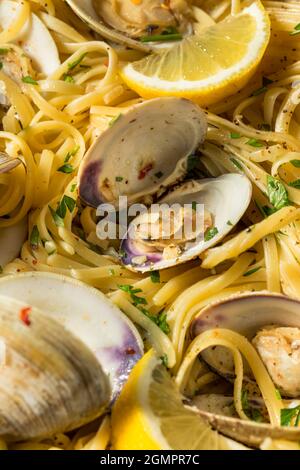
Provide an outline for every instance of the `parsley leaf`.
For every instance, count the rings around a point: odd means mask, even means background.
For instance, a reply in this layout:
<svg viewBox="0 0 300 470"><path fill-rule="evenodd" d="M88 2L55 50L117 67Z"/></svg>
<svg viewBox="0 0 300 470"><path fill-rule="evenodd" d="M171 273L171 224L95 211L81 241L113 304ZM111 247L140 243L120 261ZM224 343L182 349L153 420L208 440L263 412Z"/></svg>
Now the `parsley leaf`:
<svg viewBox="0 0 300 470"><path fill-rule="evenodd" d="M63 80L68 83L74 83L75 81L73 77L74 76L72 76L68 74L64 74L63 76Z"/></svg>
<svg viewBox="0 0 300 470"><path fill-rule="evenodd" d="M300 34L300 23L298 23L294 28L294 30L289 33L292 36L299 34Z"/></svg>
<svg viewBox="0 0 300 470"><path fill-rule="evenodd" d="M80 148L80 146L78 145L76 146L72 149L72 150L68 152L64 160L65 163L67 163L72 157L76 155Z"/></svg>
<svg viewBox="0 0 300 470"><path fill-rule="evenodd" d="M296 179L298 180L293 181L287 184L291 187L293 187L297 189L300 189L300 179Z"/></svg>
<svg viewBox="0 0 300 470"><path fill-rule="evenodd" d="M58 216L64 219L66 215L67 209L72 213L73 212L76 205L76 200L68 196L64 195L60 203L56 212Z"/></svg>
<svg viewBox="0 0 300 470"><path fill-rule="evenodd" d="M115 180L117 181L115 182L122 182L123 181L123 177L119 176L116 176Z"/></svg>
<svg viewBox="0 0 300 470"><path fill-rule="evenodd" d="M257 148L263 147L265 145L262 142L254 138L249 139L246 143L247 144Z"/></svg>
<svg viewBox="0 0 300 470"><path fill-rule="evenodd" d="M37 249L39 244L40 238L40 236L38 228L36 225L34 225L31 232L30 237L30 244L32 248L33 249Z"/></svg>
<svg viewBox="0 0 300 470"><path fill-rule="evenodd" d="M254 268L250 270L243 274L243 277L246 277L251 275L255 273L261 269L261 267L258 267Z"/></svg>
<svg viewBox="0 0 300 470"><path fill-rule="evenodd" d="M0 55L6 55L10 50L11 49L5 48L0 48Z"/></svg>
<svg viewBox="0 0 300 470"><path fill-rule="evenodd" d="M29 84L35 85L39 85L37 84L39 83L30 76L24 76L26 77L22 77L22 82Z"/></svg>
<svg viewBox="0 0 300 470"><path fill-rule="evenodd" d="M67 163L63 165L57 169L57 171L63 173L67 174L71 174L74 170L73 166L71 164Z"/></svg>
<svg viewBox="0 0 300 470"><path fill-rule="evenodd" d="M295 160L291 160L290 162L294 167L299 168L300 168L300 160L294 159Z"/></svg>
<svg viewBox="0 0 300 470"><path fill-rule="evenodd" d="M48 206L50 212L54 221L56 226L60 227L64 227L64 221L54 210L51 206Z"/></svg>
<svg viewBox="0 0 300 470"><path fill-rule="evenodd" d="M281 409L281 426L290 426L293 419L296 418L295 426L298 425L300 417L300 406L295 406L297 407L291 408Z"/></svg>
<svg viewBox="0 0 300 470"><path fill-rule="evenodd" d="M87 53L83 53L78 59L73 62L69 63L68 64L68 69L71 70L72 70L78 66L82 61L85 58L86 54Z"/></svg>
<svg viewBox="0 0 300 470"><path fill-rule="evenodd" d="M218 233L218 231L217 227L211 227L206 230L204 236L204 241L206 242L210 240L215 237Z"/></svg>
<svg viewBox="0 0 300 470"><path fill-rule="evenodd" d="M159 271L153 271L150 273L151 281L154 283L160 283L160 275Z"/></svg>
<svg viewBox="0 0 300 470"><path fill-rule="evenodd" d="M230 135L231 139L237 139L241 138L241 134L236 132L231 132Z"/></svg>
<svg viewBox="0 0 300 470"><path fill-rule="evenodd" d="M284 185L280 181L269 175L268 174L267 181L267 192L269 199L270 203L273 205L275 210L278 210L286 206L290 205L290 202L288 198L288 194L286 189Z"/></svg>
<svg viewBox="0 0 300 470"><path fill-rule="evenodd" d="M162 355L164 356L160 356L160 359L162 363L162 365L166 367L167 369L168 367L168 358L167 354Z"/></svg>
<svg viewBox="0 0 300 470"><path fill-rule="evenodd" d="M234 158L230 158L230 160L238 169L243 171L243 168L239 160L238 160Z"/></svg>

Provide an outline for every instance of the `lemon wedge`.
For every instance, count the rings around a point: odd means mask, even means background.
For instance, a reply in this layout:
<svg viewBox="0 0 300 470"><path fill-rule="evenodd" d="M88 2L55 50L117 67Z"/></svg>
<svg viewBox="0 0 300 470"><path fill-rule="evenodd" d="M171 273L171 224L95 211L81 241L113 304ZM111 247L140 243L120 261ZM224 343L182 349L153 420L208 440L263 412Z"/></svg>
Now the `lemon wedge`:
<svg viewBox="0 0 300 470"><path fill-rule="evenodd" d="M209 425L195 412L183 404L181 396L175 384L155 353L151 349L136 365L112 410L112 447L116 450L219 450L247 449L245 447L230 439L224 437L211 429Z"/></svg>
<svg viewBox="0 0 300 470"><path fill-rule="evenodd" d="M268 15L260 1L255 1L235 16L231 16L219 23L208 27L201 34L189 37L170 48L161 50L138 61L125 65L121 71L121 75L127 85L144 98L151 98L161 96L177 96L191 99L202 105L208 105L235 93L244 86L254 73L263 56L270 38L270 23Z"/></svg>

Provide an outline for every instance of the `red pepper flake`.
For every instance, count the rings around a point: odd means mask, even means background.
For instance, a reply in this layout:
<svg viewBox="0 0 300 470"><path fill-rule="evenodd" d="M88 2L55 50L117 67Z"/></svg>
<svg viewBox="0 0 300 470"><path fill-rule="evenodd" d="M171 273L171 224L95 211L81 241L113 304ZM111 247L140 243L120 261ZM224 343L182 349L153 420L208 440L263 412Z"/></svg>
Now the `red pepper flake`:
<svg viewBox="0 0 300 470"><path fill-rule="evenodd" d="M126 354L129 355L134 355L136 352L133 348L129 347L126 349Z"/></svg>
<svg viewBox="0 0 300 470"><path fill-rule="evenodd" d="M144 179L149 172L153 169L153 165L154 164L150 163L140 170L138 178L140 180Z"/></svg>
<svg viewBox="0 0 300 470"><path fill-rule="evenodd" d="M29 316L32 310L32 308L30 307L24 307L26 308L22 308L19 313L20 320L27 326L30 326L31 322Z"/></svg>

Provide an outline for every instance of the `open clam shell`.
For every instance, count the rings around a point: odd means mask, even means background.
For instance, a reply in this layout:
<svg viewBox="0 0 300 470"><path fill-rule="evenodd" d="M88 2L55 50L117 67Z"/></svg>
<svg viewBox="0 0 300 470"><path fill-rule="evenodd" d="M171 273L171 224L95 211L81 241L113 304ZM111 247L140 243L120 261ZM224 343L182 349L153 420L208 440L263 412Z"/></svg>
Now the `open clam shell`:
<svg viewBox="0 0 300 470"><path fill-rule="evenodd" d="M105 296L99 291L80 282L58 274L36 272L34 273L23 273L16 276L8 276L0 279L0 293L19 300L30 306L36 307L47 311L48 316L53 319L83 343L94 355L109 378L111 390L111 402L117 396L135 364L143 354L143 342L137 330L128 318Z"/></svg>
<svg viewBox="0 0 300 470"><path fill-rule="evenodd" d="M47 437L55 433L74 429L94 419L103 413L109 401L110 393L108 381L99 363L92 352L78 339L47 314L35 308L27 308L26 304L0 295L0 340L1 344L0 377L0 436L9 441Z"/></svg>
<svg viewBox="0 0 300 470"><path fill-rule="evenodd" d="M274 439L282 439L292 441L300 441L300 428L276 427L269 424L258 423L250 421L241 420L197 409L197 411L201 417L207 421L212 427L221 433L237 441L252 447L259 447L267 437ZM192 408L195 412L195 407Z"/></svg>
<svg viewBox="0 0 300 470"><path fill-rule="evenodd" d="M60 65L60 61L58 51L55 43L48 29L36 14L31 13L28 21L24 26L15 42L20 46L25 54L32 59L34 67L45 75L49 75L55 71ZM1 0L0 5L0 26L3 30L8 29L11 24L18 13L18 11L22 6L19 2L8 0ZM22 76L20 76L21 81Z"/></svg>
<svg viewBox="0 0 300 470"><path fill-rule="evenodd" d="M170 2L162 2L159 0L142 0L138 2L130 0L66 0L69 5L78 17L79 16L92 29L108 40L139 50L146 52L150 52L156 49L158 38L160 44L166 45L170 44L169 40L180 39L185 36L193 34L194 30L194 22L197 21L193 16L193 11L188 2L184 1L178 2L171 0L175 4L169 5ZM163 37L167 33L181 33L167 39ZM157 34L161 35L155 40L151 41L151 35L157 36ZM146 37L146 43L140 40Z"/></svg>
<svg viewBox="0 0 300 470"><path fill-rule="evenodd" d="M280 326L300 328L300 301L280 295L266 293L247 293L239 296L235 296L212 304L203 309L200 314L192 323L190 332L192 337L197 336L207 330L217 328L225 328L241 334L251 341L259 330L264 327L273 325ZM234 367L231 353L222 347L217 346L213 351L210 347L202 353L203 359L215 370L221 375L231 379L234 375Z"/></svg>
<svg viewBox="0 0 300 470"><path fill-rule="evenodd" d="M132 220L127 233L121 245L121 249L124 254L121 261L129 268L135 271L145 272L160 269L164 269L182 263L186 262L198 256L204 251L217 243L232 230L232 227L240 220L247 208L251 200L252 188L250 181L243 175L233 174L226 174L218 178L193 181L189 181L184 183L164 197L159 200L159 204L167 204L171 209L174 204L178 204L183 207L188 204L192 207L192 204L201 205L212 217L214 232L214 236L206 238L203 232L202 237L193 241L186 243L181 247L181 252L173 257L165 260L163 252L154 247L147 251L142 249L144 247L137 243L135 237L135 224L137 224L137 219Z"/></svg>
<svg viewBox="0 0 300 470"><path fill-rule="evenodd" d="M247 293L229 298L212 304L203 309L191 326L191 336L194 337L208 330L219 328L235 331L253 342L276 387L280 390L282 395L287 396L298 397L295 391L299 390L299 370L300 364L298 350L300 326L300 301L280 295L264 292L262 293ZM243 420L221 414L218 409L200 409L201 405L197 412L216 429L226 435L253 447L259 446L265 438L280 439L298 441L300 436L300 427L274 426L269 424ZM234 368L232 356L225 348L217 346L204 350L201 355L205 362L222 376L230 379L234 379ZM261 349L257 346L257 339L262 333L266 342L260 343ZM293 337L296 341L293 347ZM247 367L244 371L247 375Z"/></svg>
<svg viewBox="0 0 300 470"><path fill-rule="evenodd" d="M159 192L183 178L187 171L186 164L188 158L205 139L207 128L205 113L195 104L189 100L178 98L157 98L132 107L126 114L120 116L97 140L85 156L79 170L79 192L82 200L90 206L97 207L102 203L108 203L117 204L119 196L127 196L129 203L136 202Z"/></svg>
<svg viewBox="0 0 300 470"><path fill-rule="evenodd" d="M128 46L129 47L146 52L149 52L153 49L148 45L144 44L125 35L106 24L99 16L94 8L92 0L65 0L72 9L76 15L84 21L93 30L99 34L103 37L111 41Z"/></svg>

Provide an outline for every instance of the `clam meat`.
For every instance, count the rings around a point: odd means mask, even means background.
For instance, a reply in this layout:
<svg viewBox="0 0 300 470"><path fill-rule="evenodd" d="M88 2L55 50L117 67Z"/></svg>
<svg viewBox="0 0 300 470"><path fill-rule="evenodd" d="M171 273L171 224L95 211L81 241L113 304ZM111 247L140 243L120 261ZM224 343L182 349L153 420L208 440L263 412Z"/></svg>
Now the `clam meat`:
<svg viewBox="0 0 300 470"><path fill-rule="evenodd" d="M60 65L60 61L56 45L48 29L35 13L31 13L28 22L25 24L15 42L22 50L23 58L25 53L32 61L33 67L44 75L47 76L54 72ZM22 56L17 59L16 56L12 56L11 52L14 48L12 44L7 45L1 45L1 61L3 64L3 71L16 79L20 79L20 72L22 72L22 66L20 67L19 61L22 61ZM0 5L0 27L5 30L9 28L9 25L13 22L15 17L18 13L18 9L22 7L19 2L8 0L1 0ZM7 55L6 59L3 55ZM26 72L23 76L27 76Z"/></svg>
<svg viewBox="0 0 300 470"><path fill-rule="evenodd" d="M122 261L127 267L135 271L147 272L152 270L163 269L185 262L197 257L204 251L217 243L228 234L241 218L245 212L250 202L252 191L251 183L245 176L236 174L226 174L214 179L191 180L181 184L167 195L159 200L159 204L157 208L137 217L131 222L127 233L121 245Z"/></svg>
<svg viewBox="0 0 300 470"><path fill-rule="evenodd" d="M148 52L155 48L158 42L165 46L171 42L193 34L197 29L199 17L194 14L193 3L189 0L66 0L75 13L95 31L103 37L116 43L123 44L132 48Z"/></svg>

